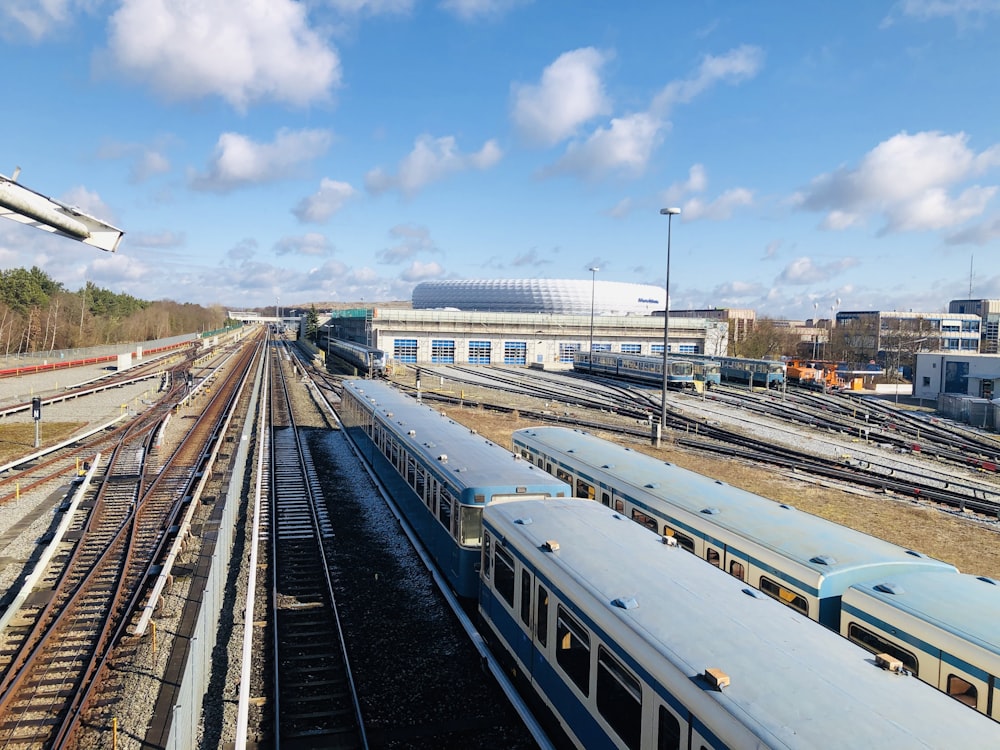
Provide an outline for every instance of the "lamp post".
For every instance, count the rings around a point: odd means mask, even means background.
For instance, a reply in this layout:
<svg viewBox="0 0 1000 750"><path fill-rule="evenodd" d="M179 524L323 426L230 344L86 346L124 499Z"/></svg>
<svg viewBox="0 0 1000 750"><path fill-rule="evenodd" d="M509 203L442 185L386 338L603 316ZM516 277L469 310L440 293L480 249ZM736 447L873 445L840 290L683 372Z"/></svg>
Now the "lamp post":
<svg viewBox="0 0 1000 750"><path fill-rule="evenodd" d="M601 269L595 266L588 269L592 272L592 293L590 317L589 357L588 358L591 373L593 369L593 356L594 318L594 308L596 280L596 273Z"/></svg>
<svg viewBox="0 0 1000 750"><path fill-rule="evenodd" d="M679 207L661 208L660 215L668 215L668 237L666 261L666 276L665 280L666 294L664 313L663 377L662 385L661 408L659 427L656 438L657 445L659 445L662 432L666 425L666 397L668 386L669 321L670 273L670 263L672 216L682 213Z"/></svg>

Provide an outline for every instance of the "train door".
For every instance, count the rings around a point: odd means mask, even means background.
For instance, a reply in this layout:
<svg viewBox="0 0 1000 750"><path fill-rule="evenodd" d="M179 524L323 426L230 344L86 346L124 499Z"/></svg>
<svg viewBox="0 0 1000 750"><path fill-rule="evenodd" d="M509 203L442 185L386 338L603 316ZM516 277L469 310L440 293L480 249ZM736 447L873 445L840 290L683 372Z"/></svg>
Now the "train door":
<svg viewBox="0 0 1000 750"><path fill-rule="evenodd" d="M962 668L965 664L960 661L961 667L945 656L940 660L939 689L960 702L994 718L998 715L996 677L985 673L977 669L975 675Z"/></svg>
<svg viewBox="0 0 1000 750"><path fill-rule="evenodd" d="M724 569L724 563L726 556L726 547L719 544L706 536L705 542L704 555L705 560L717 568Z"/></svg>

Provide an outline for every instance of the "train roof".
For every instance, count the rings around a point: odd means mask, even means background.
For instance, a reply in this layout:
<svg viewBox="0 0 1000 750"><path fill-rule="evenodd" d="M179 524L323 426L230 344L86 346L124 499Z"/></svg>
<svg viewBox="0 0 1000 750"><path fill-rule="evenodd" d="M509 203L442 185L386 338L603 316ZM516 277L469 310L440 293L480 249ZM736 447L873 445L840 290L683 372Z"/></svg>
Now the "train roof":
<svg viewBox="0 0 1000 750"><path fill-rule="evenodd" d="M955 573L957 569L949 564L766 498L597 437L586 432L559 427L535 427L514 431L513 439L525 435L556 453L561 453L592 468L591 477L606 475L628 485L632 500L651 500L682 508L710 523L771 550L813 572L821 580L820 593L830 594L829 588L840 592L855 582L915 571L937 571Z"/></svg>
<svg viewBox="0 0 1000 750"><path fill-rule="evenodd" d="M671 664L691 682L771 747L1000 747L1000 726L915 678L878 669L872 655L833 632L805 618L681 550L663 545L657 535L596 502L572 499L542 501L511 501L486 505L484 522L543 570L549 586L565 598L568 588L591 624L603 630L602 640L629 644L628 666L640 674L668 677ZM716 691L698 678L709 668L720 669L731 679L728 686ZM555 552L546 551L552 541L559 545Z"/></svg>
<svg viewBox="0 0 1000 750"><path fill-rule="evenodd" d="M856 585L852 588L952 635L974 644L1000 657L1000 583L993 579L965 574L954 576L927 576L912 574L895 576Z"/></svg>
<svg viewBox="0 0 1000 750"><path fill-rule="evenodd" d="M380 415L380 420L407 444L412 453L423 458L424 465L446 477L459 489L485 487L525 487L527 492L547 491L569 493L568 485L513 455L510 451L385 383L371 380L344 382L343 387L358 396L373 411Z"/></svg>

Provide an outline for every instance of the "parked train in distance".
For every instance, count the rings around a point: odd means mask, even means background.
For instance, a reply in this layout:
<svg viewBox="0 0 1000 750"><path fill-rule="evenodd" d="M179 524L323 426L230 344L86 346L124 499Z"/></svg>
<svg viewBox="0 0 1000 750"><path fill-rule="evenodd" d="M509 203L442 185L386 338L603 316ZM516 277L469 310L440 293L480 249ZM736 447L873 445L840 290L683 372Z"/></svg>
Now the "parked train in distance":
<svg viewBox="0 0 1000 750"><path fill-rule="evenodd" d="M417 534L453 590L461 597L475 598L478 587L483 506L504 497L544 498L570 495L569 486L528 462L522 461L507 450L381 381L345 381L339 416L352 441L392 495L407 521Z"/></svg>
<svg viewBox="0 0 1000 750"><path fill-rule="evenodd" d="M604 352L591 352L577 351L574 355L574 371L584 373L626 378L649 383L663 388L663 361L662 357ZM693 363L680 358L674 359L672 354L668 362L668 373L667 382L668 388L693 388L695 380Z"/></svg>
<svg viewBox="0 0 1000 750"><path fill-rule="evenodd" d="M827 629L811 624L770 598L669 545L662 538L601 504L578 499L516 500L489 503L484 510L482 581L478 607L487 639L518 680L532 692L544 723L559 727L577 749L702 750L721 748L992 748L1000 746L1000 726L969 711L905 673L890 656L874 656Z"/></svg>
<svg viewBox="0 0 1000 750"><path fill-rule="evenodd" d="M384 351L377 348L354 342L341 339L330 338L327 347L327 353L334 356L356 368L358 374L370 377L385 377L387 368L387 357Z"/></svg>
<svg viewBox="0 0 1000 750"><path fill-rule="evenodd" d="M775 389L783 388L786 383L787 368L785 362L780 361L698 354L679 354L675 356L687 359L693 363L698 362L713 361L719 364L722 380L730 382L745 383L751 383L755 387L765 387Z"/></svg>
<svg viewBox="0 0 1000 750"><path fill-rule="evenodd" d="M514 431L512 438L514 451L572 486L576 497L594 500L675 541L679 546L782 603L875 653L890 653L912 674L993 718L1000 721L1000 586L993 579L962 576L954 566L684 469L581 431L557 427L536 427Z"/></svg>

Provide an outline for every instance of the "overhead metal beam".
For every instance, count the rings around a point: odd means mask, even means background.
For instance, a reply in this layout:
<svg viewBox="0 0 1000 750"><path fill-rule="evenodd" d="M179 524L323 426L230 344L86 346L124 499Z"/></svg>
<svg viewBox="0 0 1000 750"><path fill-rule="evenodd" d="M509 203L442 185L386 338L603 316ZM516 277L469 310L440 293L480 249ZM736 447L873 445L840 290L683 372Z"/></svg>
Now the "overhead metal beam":
<svg viewBox="0 0 1000 750"><path fill-rule="evenodd" d="M36 192L17 183L15 179L0 175L0 216L50 232L62 235L110 252L116 251L124 232L78 209Z"/></svg>

